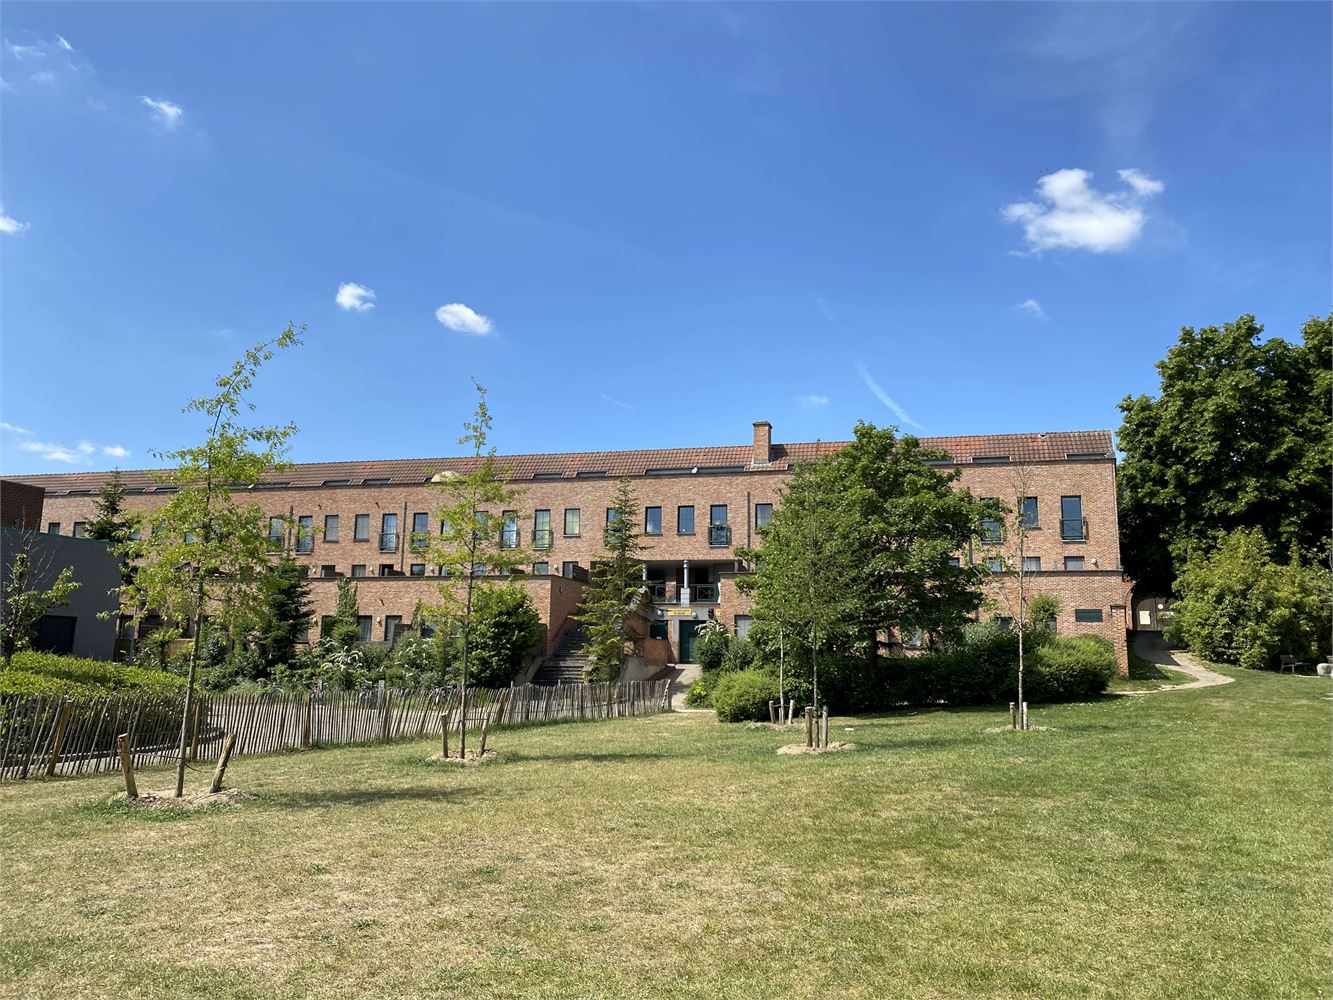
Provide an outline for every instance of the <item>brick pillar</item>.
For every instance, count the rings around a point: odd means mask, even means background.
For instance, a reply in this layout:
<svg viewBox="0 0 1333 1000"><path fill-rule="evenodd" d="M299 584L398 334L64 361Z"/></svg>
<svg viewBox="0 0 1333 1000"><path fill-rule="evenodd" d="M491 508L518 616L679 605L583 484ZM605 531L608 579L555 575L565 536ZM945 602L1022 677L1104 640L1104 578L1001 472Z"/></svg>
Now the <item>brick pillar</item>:
<svg viewBox="0 0 1333 1000"><path fill-rule="evenodd" d="M771 449L772 431L771 424L766 421L756 421L753 425L753 447L752 464L759 465L768 465L771 461Z"/></svg>

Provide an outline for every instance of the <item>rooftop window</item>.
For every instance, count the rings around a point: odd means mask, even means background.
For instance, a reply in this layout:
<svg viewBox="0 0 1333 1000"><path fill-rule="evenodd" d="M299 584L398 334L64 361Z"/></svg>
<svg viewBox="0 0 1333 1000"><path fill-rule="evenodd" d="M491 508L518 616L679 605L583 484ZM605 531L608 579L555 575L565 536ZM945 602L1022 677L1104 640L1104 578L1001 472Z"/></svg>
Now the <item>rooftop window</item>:
<svg viewBox="0 0 1333 1000"><path fill-rule="evenodd" d="M991 464L1006 463L1010 461L1010 456L1006 455L976 455L972 457L973 464Z"/></svg>
<svg viewBox="0 0 1333 1000"><path fill-rule="evenodd" d="M331 479L323 481L322 486L336 486L351 485L351 480L349 479Z"/></svg>
<svg viewBox="0 0 1333 1000"><path fill-rule="evenodd" d="M365 478L361 481L363 485L386 485L391 483L391 477L375 477L373 478Z"/></svg>
<svg viewBox="0 0 1333 1000"><path fill-rule="evenodd" d="M607 470L588 470L584 471L579 471L575 473L576 478L593 478L604 477L608 475Z"/></svg>

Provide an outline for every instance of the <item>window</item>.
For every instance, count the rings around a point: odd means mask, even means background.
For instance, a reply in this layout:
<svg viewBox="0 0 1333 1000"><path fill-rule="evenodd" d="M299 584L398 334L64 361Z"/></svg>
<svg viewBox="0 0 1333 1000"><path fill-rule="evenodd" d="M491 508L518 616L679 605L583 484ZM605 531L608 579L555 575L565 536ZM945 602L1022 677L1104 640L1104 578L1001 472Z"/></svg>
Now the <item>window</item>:
<svg viewBox="0 0 1333 1000"><path fill-rule="evenodd" d="M709 541L710 546L724 546L730 543L730 532L728 524L728 509L726 504L716 504L710 506Z"/></svg>
<svg viewBox="0 0 1333 1000"><path fill-rule="evenodd" d="M334 620L334 616L328 615L323 615L320 619L320 635L321 639L325 639L330 636L332 627Z"/></svg>
<svg viewBox="0 0 1333 1000"><path fill-rule="evenodd" d="M1024 497L1022 500L1022 523L1025 528L1035 528L1039 527L1038 509L1038 497Z"/></svg>
<svg viewBox="0 0 1333 1000"><path fill-rule="evenodd" d="M983 543L999 543L1003 537L1003 526L997 518L983 517L980 524L980 536ZM993 500L996 498L981 498L985 500Z"/></svg>
<svg viewBox="0 0 1333 1000"><path fill-rule="evenodd" d="M645 507L645 535L662 535L662 507Z"/></svg>
<svg viewBox="0 0 1333 1000"><path fill-rule="evenodd" d="M133 541L139 541L142 537L142 532L140 528L136 526L130 530L129 538Z"/></svg>
<svg viewBox="0 0 1333 1000"><path fill-rule="evenodd" d="M519 541L518 514L513 510L507 510L502 512L502 525L500 537L500 544L502 549L514 549L518 547Z"/></svg>
<svg viewBox="0 0 1333 1000"><path fill-rule="evenodd" d="M391 481L391 477L373 477L371 478L365 478L361 481L363 485L388 485Z"/></svg>
<svg viewBox="0 0 1333 1000"><path fill-rule="evenodd" d="M677 534L688 535L694 534L695 510L692 505L678 506L677 530Z"/></svg>
<svg viewBox="0 0 1333 1000"><path fill-rule="evenodd" d="M1040 557L1032 556L1023 556L1023 568L1024 572L1039 572L1041 569L1041 562Z"/></svg>
<svg viewBox="0 0 1333 1000"><path fill-rule="evenodd" d="M985 564L990 571L996 573L1004 571L1004 563L1002 558L998 557L991 557L985 561Z"/></svg>
<svg viewBox="0 0 1333 1000"><path fill-rule="evenodd" d="M390 563L391 564L379 564L379 568L378 575L381 577L386 577L395 575L394 565Z"/></svg>
<svg viewBox="0 0 1333 1000"><path fill-rule="evenodd" d="M300 553L311 553L313 549L313 516L298 516L296 551Z"/></svg>
<svg viewBox="0 0 1333 1000"><path fill-rule="evenodd" d="M425 576L426 564L422 563L411 563L409 569L410 575L416 577L421 577Z"/></svg>
<svg viewBox="0 0 1333 1000"><path fill-rule="evenodd" d="M581 510L578 508L567 508L564 512L564 535L567 537L578 537L580 533Z"/></svg>
<svg viewBox="0 0 1333 1000"><path fill-rule="evenodd" d="M390 643L394 642L398 629L401 628L402 616L396 615L386 615L384 621L384 640Z"/></svg>
<svg viewBox="0 0 1333 1000"><path fill-rule="evenodd" d="M534 548L543 550L551 547L552 539L550 524L550 509L535 510L532 544Z"/></svg>
<svg viewBox="0 0 1333 1000"><path fill-rule="evenodd" d="M947 558L949 567L960 568L961 566L961 558L956 556L951 556Z"/></svg>
<svg viewBox="0 0 1333 1000"><path fill-rule="evenodd" d="M770 523L772 518L773 506L771 503L757 503L755 506L755 525L756 529L762 529Z"/></svg>
<svg viewBox="0 0 1333 1000"><path fill-rule="evenodd" d="M379 541L379 551L384 552L396 551L398 546L398 513L384 513L382 516L381 529Z"/></svg>
<svg viewBox="0 0 1333 1000"><path fill-rule="evenodd" d="M1086 536L1086 529L1082 513L1081 496L1062 496L1061 501L1061 539L1067 541L1083 541Z"/></svg>
<svg viewBox="0 0 1333 1000"><path fill-rule="evenodd" d="M339 515L326 515L324 521L324 532L323 536L326 543L335 543L339 541L340 520Z"/></svg>
<svg viewBox="0 0 1333 1000"><path fill-rule="evenodd" d="M606 524L609 525L619 519L619 512L614 508L606 508Z"/></svg>
<svg viewBox="0 0 1333 1000"><path fill-rule="evenodd" d="M549 563L545 562L533 562L531 570L533 576L545 576L549 574Z"/></svg>
<svg viewBox="0 0 1333 1000"><path fill-rule="evenodd" d="M322 486L335 486L350 485L351 481L350 479L331 479L323 481Z"/></svg>
<svg viewBox="0 0 1333 1000"><path fill-rule="evenodd" d="M357 625L360 631L360 641L368 643L371 639L371 633L373 622L372 616L366 615L367 616L358 615L356 618Z"/></svg>
<svg viewBox="0 0 1333 1000"><path fill-rule="evenodd" d="M919 649L924 648L925 642L924 632L921 628L909 630L904 633L902 643L905 648L912 649Z"/></svg>
<svg viewBox="0 0 1333 1000"><path fill-rule="evenodd" d="M86 522L79 522L75 521L73 525L73 537L78 538L82 538L86 537Z"/></svg>
<svg viewBox="0 0 1333 1000"><path fill-rule="evenodd" d="M566 578L573 578L579 565L577 561L566 561L562 563L562 576Z"/></svg>
<svg viewBox="0 0 1333 1000"><path fill-rule="evenodd" d="M328 578L336 577L336 565L332 564L323 564L321 567L321 577Z"/></svg>
<svg viewBox="0 0 1333 1000"><path fill-rule="evenodd" d="M1101 608L1094 608L1092 609L1075 609L1074 614L1074 621L1082 623L1101 623L1103 620L1103 613Z"/></svg>
<svg viewBox="0 0 1333 1000"><path fill-rule="evenodd" d="M426 547L429 541L429 515L425 512L417 512L412 515L412 526L411 545L414 550L420 550Z"/></svg>
<svg viewBox="0 0 1333 1000"><path fill-rule="evenodd" d="M284 547L285 522L283 518L279 517L271 517L269 522L268 539L268 547L270 551L279 551Z"/></svg>
<svg viewBox="0 0 1333 1000"><path fill-rule="evenodd" d="M752 617L748 615L736 615L734 618L734 630L736 638L740 639L747 637L752 621Z"/></svg>
<svg viewBox="0 0 1333 1000"><path fill-rule="evenodd" d="M370 533L370 514L356 514L354 518L354 541L368 541Z"/></svg>
<svg viewBox="0 0 1333 1000"><path fill-rule="evenodd" d="M195 533L187 530L183 535L183 539L186 544L192 544L197 541Z"/></svg>
<svg viewBox="0 0 1333 1000"><path fill-rule="evenodd" d="M1083 556L1064 556L1064 569L1067 571L1080 571L1084 570L1085 560Z"/></svg>
<svg viewBox="0 0 1333 1000"><path fill-rule="evenodd" d="M60 535L61 523L59 522L49 522L47 529L48 534L56 535Z"/></svg>
<svg viewBox="0 0 1333 1000"><path fill-rule="evenodd" d="M366 564L353 564L351 567L351 576L355 578L366 576Z"/></svg>

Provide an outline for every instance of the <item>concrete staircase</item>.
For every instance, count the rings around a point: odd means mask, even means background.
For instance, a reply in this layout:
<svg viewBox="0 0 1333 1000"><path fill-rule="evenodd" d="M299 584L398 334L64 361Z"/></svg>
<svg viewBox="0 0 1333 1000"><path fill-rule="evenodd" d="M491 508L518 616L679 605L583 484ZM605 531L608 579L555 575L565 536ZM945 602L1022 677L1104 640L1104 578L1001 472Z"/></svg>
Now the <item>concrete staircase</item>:
<svg viewBox="0 0 1333 1000"><path fill-rule="evenodd" d="M553 685L571 683L584 683L585 672L591 665L590 658L578 652L587 640L587 633L581 625L573 624L562 636L554 653L543 662L532 679L532 684L543 685Z"/></svg>

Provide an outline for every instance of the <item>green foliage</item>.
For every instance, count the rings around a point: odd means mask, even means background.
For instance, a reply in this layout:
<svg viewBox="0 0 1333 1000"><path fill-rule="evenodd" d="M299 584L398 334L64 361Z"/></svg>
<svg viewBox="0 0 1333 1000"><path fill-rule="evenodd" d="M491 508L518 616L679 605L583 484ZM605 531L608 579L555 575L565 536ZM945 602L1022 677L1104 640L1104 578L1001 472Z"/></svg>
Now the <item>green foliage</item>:
<svg viewBox="0 0 1333 1000"><path fill-rule="evenodd" d="M622 478L619 482L610 517L604 531L606 558L595 565L590 586L584 588L581 612L573 617L584 626L588 638L582 649L592 660L595 676L602 680L615 680L623 664L633 613L643 593L643 565L637 556L644 548L638 527L641 509L633 493L630 479Z"/></svg>
<svg viewBox="0 0 1333 1000"><path fill-rule="evenodd" d="M753 670L722 673L711 695L711 703L720 722L767 721L769 717L769 703L778 697L776 677L767 671Z"/></svg>
<svg viewBox="0 0 1333 1000"><path fill-rule="evenodd" d="M262 660L263 676L267 677L276 665L292 662L295 657L298 641L310 628L313 616L308 583L303 568L285 554L269 567L263 582L264 609L255 635L255 642Z"/></svg>
<svg viewBox="0 0 1333 1000"><path fill-rule="evenodd" d="M1036 629L1053 628L1055 622L1062 610L1062 603L1057 597L1047 594L1038 594L1028 600L1027 605L1029 628Z"/></svg>
<svg viewBox="0 0 1333 1000"><path fill-rule="evenodd" d="M1107 639L1093 634L1060 638L1039 643L1026 670L1024 697L1030 702L1052 702L1082 700L1102 694L1117 675L1114 647ZM1010 688L1016 687L1016 678L1011 678Z"/></svg>
<svg viewBox="0 0 1333 1000"><path fill-rule="evenodd" d="M134 666L52 654L26 651L15 654L9 669L0 674L0 694L39 695L57 694L73 698L103 697L109 694L144 693L169 694L183 691L185 680L176 675Z"/></svg>
<svg viewBox="0 0 1333 1000"><path fill-rule="evenodd" d="M341 649L350 649L361 642L361 630L357 620L359 612L359 601L357 585L348 578L339 578L336 585L337 589L335 612L329 625L327 635L320 638L326 638Z"/></svg>
<svg viewBox="0 0 1333 1000"><path fill-rule="evenodd" d="M692 683L686 694L684 701L686 706L698 708L708 707L710 697L709 686L706 680L701 678Z"/></svg>
<svg viewBox="0 0 1333 1000"><path fill-rule="evenodd" d="M711 619L702 626L696 638L694 649L695 660L706 674L720 669L731 642L731 637L723 623L716 619Z"/></svg>
<svg viewBox="0 0 1333 1000"><path fill-rule="evenodd" d="M1330 416L1330 331L1333 320L1313 317L1303 326L1301 345L1278 338L1259 340L1264 328L1249 314L1221 327L1183 328L1179 340L1157 366L1162 380L1158 396L1127 397L1119 404L1124 417L1117 441L1125 456L1118 475L1122 551L1126 568L1142 585L1164 592L1195 551L1210 549L1219 535L1238 528L1257 527L1275 551L1285 554L1292 549L1321 560L1329 549L1328 499L1333 457L1333 420Z"/></svg>
<svg viewBox="0 0 1333 1000"><path fill-rule="evenodd" d="M1277 667L1279 655L1292 655L1312 661L1329 655L1328 613L1333 599L1333 579L1327 569L1302 564L1298 558L1285 565L1276 563L1260 528L1234 531L1224 536L1213 552L1193 555L1176 583L1183 597L1173 605L1169 632L1200 658L1252 668Z"/></svg>
<svg viewBox="0 0 1333 1000"><path fill-rule="evenodd" d="M541 645L545 632L539 614L525 590L518 585L485 587L476 593L471 641L471 670L468 683L483 687L502 687L508 685ZM461 668L455 681L461 683Z"/></svg>
<svg viewBox="0 0 1333 1000"><path fill-rule="evenodd" d="M13 532L6 540L6 551L13 543L13 554L0 602L0 653L7 668L14 654L30 647L36 625L51 610L67 605L70 595L82 585L73 578L73 568L63 567L47 587L41 585L49 576L47 562L36 545L36 537L30 532Z"/></svg>
<svg viewBox="0 0 1333 1000"><path fill-rule="evenodd" d="M448 646L443 632L437 632L428 638L412 633L398 637L394 643L386 668L390 686L418 689L432 689L447 685L446 671L449 663Z"/></svg>
<svg viewBox="0 0 1333 1000"><path fill-rule="evenodd" d="M735 672L748 670L756 666L757 652L754 646L744 638L734 637L728 643L720 667L722 672Z"/></svg>

